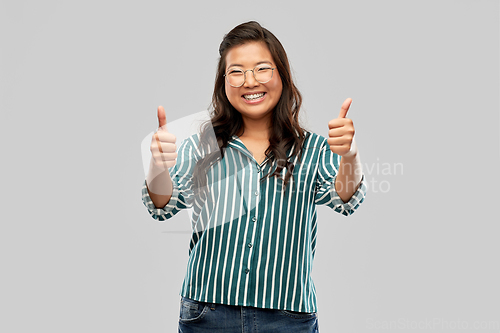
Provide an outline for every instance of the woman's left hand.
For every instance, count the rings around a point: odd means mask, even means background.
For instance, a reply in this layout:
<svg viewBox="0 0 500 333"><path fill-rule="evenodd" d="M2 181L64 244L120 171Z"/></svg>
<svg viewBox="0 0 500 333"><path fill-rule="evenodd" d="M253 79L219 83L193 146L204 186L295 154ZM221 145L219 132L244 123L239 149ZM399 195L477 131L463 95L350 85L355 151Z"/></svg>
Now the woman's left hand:
<svg viewBox="0 0 500 333"><path fill-rule="evenodd" d="M332 152L344 157L349 157L357 155L357 148L353 139L355 132L352 119L346 118L346 116L352 102L352 98L347 98L342 105L338 118L333 119L328 123L329 129L329 137L327 141Z"/></svg>

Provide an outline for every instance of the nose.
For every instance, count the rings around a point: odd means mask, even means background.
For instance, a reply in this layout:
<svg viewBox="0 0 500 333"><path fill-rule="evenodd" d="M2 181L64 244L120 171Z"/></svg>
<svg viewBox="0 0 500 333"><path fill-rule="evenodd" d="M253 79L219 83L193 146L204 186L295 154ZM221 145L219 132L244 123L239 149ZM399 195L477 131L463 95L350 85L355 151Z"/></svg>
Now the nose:
<svg viewBox="0 0 500 333"><path fill-rule="evenodd" d="M259 82L255 80L255 78L252 70L247 70L246 73L246 79L244 85L246 87L254 87L259 85Z"/></svg>

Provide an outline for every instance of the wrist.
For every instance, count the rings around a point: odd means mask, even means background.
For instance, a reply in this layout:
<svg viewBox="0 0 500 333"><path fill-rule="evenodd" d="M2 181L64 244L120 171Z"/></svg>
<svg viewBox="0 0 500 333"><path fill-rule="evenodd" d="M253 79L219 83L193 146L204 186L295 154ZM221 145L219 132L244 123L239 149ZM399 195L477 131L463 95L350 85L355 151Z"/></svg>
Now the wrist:
<svg viewBox="0 0 500 333"><path fill-rule="evenodd" d="M350 161L354 161L358 155L358 150L357 145L354 139L355 138L353 138L349 152L345 153L347 154L342 155L342 159L345 159Z"/></svg>

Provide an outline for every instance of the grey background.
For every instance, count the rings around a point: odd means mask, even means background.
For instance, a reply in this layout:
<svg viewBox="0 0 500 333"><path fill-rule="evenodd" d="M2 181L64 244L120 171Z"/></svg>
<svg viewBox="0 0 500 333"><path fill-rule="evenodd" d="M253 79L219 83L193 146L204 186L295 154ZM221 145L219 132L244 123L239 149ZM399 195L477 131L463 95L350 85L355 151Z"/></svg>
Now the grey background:
<svg viewBox="0 0 500 333"><path fill-rule="evenodd" d="M327 122L338 115L342 102L349 97L354 100L347 116L354 120L358 145L370 188L365 202L353 216L346 218L322 206L319 210L319 235L313 274L318 292L318 313L321 332L451 331L500 332L498 171L500 166L499 117L499 1L474 0L388 1L281 1L155 2L88 1L0 2L0 95L2 148L2 202L0 248L2 271L0 278L1 332L175 332L179 313L179 293L187 261L189 241L187 213L161 224L151 219L140 198L143 175L140 141L157 126L156 107L164 104L169 122L206 109L210 103L220 40L235 25L253 19L270 29L286 47L298 87L304 96L303 119L306 127L327 136Z"/></svg>

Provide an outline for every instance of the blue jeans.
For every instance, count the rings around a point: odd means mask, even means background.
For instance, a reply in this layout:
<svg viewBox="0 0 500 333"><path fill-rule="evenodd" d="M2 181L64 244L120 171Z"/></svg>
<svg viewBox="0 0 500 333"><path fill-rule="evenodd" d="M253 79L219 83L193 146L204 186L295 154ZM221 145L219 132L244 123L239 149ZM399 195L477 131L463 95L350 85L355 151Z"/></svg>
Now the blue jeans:
<svg viewBox="0 0 500 333"><path fill-rule="evenodd" d="M268 333L319 333L318 317L316 312L308 313L288 311L289 310L266 309L242 306L235 306L220 304L200 302L181 296L180 305L180 313L178 331L180 333Z"/></svg>

